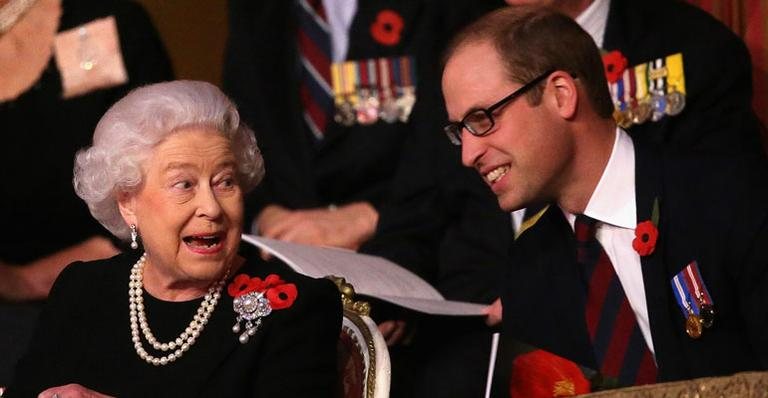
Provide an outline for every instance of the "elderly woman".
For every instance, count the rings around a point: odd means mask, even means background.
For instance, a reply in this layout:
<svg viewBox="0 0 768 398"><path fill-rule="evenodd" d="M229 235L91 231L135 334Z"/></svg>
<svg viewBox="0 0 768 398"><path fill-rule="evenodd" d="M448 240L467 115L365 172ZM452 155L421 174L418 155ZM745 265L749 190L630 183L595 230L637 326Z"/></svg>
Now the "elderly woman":
<svg viewBox="0 0 768 398"><path fill-rule="evenodd" d="M239 249L243 215L243 195L263 177L263 163L252 132L240 122L235 106L214 86L201 82L179 81L152 85L135 90L114 105L98 123L91 147L77 154L74 182L78 195L86 201L94 217L118 238L130 239L132 251L101 261L70 264L56 281L28 355L20 362L8 396L76 397L95 396L321 397L333 395L336 377L335 349L342 321L339 294L332 283L304 277L260 260L258 254Z"/></svg>

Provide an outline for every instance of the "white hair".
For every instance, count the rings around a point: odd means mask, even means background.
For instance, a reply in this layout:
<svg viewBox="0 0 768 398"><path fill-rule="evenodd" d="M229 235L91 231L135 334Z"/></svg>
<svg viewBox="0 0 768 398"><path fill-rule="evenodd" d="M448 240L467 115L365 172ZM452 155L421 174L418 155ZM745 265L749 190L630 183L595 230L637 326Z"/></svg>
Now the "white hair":
<svg viewBox="0 0 768 398"><path fill-rule="evenodd" d="M134 90L112 106L101 119L95 129L92 146L81 150L76 154L73 181L76 192L87 204L92 215L116 237L127 239L131 231L119 212L116 196L121 192L132 193L139 189L143 180L141 164L150 156L153 149L168 136L180 130L191 127L211 127L228 139L238 165L239 181L244 192L248 192L260 182L264 174L263 160L252 131L241 122L235 106L216 86L205 82L191 81L172 81L145 86Z"/></svg>

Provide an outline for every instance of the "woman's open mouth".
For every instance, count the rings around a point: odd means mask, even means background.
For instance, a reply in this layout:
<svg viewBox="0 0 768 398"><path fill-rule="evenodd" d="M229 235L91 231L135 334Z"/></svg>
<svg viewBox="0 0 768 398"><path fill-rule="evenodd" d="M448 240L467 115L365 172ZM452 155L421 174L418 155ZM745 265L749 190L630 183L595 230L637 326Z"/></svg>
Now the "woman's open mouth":
<svg viewBox="0 0 768 398"><path fill-rule="evenodd" d="M198 234L186 236L182 239L185 244L192 252L200 254L211 254L219 252L223 248L223 244L226 234L222 232L223 233L205 234Z"/></svg>

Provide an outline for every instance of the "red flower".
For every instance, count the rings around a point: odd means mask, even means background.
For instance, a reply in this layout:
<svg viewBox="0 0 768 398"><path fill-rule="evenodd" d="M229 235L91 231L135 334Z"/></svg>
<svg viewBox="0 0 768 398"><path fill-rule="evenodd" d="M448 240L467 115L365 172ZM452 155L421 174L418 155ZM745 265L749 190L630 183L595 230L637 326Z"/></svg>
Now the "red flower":
<svg viewBox="0 0 768 398"><path fill-rule="evenodd" d="M265 296L268 299L273 310L277 310L291 307L297 296L297 290L294 284L289 283L287 284L281 284L267 290Z"/></svg>
<svg viewBox="0 0 768 398"><path fill-rule="evenodd" d="M603 55L602 58L605 70L606 77L609 83L614 83L621 79L624 71L628 65L627 59L619 51L615 50Z"/></svg>
<svg viewBox="0 0 768 398"><path fill-rule="evenodd" d="M393 46L399 43L401 39L401 33L404 26L403 18L397 12L387 9L386 9L379 12L374 22L370 28L370 32L373 38L379 43L386 46Z"/></svg>
<svg viewBox="0 0 768 398"><path fill-rule="evenodd" d="M228 286L227 290L229 295L233 297L237 297L241 295L246 294L254 290L253 285L249 276L244 274L241 274L236 276L232 282Z"/></svg>
<svg viewBox="0 0 768 398"><path fill-rule="evenodd" d="M510 383L510 396L515 397L541 398L573 396L590 392L590 383L584 376L580 368L571 361L546 351L539 349L517 356L513 362Z"/></svg>
<svg viewBox="0 0 768 398"><path fill-rule="evenodd" d="M647 220L638 224L635 230L635 238L632 243L632 245L636 252L641 256L645 256L653 254L658 236L658 231L652 221Z"/></svg>

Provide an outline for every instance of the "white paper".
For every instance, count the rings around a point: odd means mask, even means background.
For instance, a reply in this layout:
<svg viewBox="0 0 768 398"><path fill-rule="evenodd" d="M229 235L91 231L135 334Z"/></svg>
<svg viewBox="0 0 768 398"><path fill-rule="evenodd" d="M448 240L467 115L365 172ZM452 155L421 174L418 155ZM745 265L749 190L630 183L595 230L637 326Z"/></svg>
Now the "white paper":
<svg viewBox="0 0 768 398"><path fill-rule="evenodd" d="M485 304L480 304L445 300L437 290L414 273L384 258L357 253L349 250L334 248L310 246L243 234L243 240L264 250L283 261L297 272L316 278L332 275L344 278L353 285L357 294L366 295L421 312L437 315L452 315L475 316L484 315Z"/></svg>
<svg viewBox="0 0 768 398"><path fill-rule="evenodd" d="M488 369L487 376L486 388L484 397L489 398L491 393L493 381L493 376L495 371L495 367L499 341L500 333L496 332L497 333L493 333L490 351L490 356Z"/></svg>

